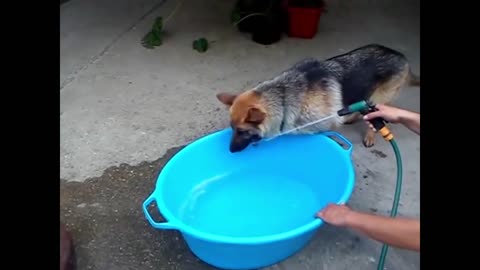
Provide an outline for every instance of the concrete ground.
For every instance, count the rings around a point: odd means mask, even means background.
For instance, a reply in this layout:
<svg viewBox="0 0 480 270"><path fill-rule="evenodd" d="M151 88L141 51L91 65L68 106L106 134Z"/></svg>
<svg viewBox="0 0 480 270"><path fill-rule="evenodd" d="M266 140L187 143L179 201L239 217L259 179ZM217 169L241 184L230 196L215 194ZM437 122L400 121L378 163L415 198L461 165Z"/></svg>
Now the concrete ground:
<svg viewBox="0 0 480 270"><path fill-rule="evenodd" d="M328 1L328 13L322 16L317 37L312 40L286 38L271 46L258 45L229 25L229 13L234 1L187 0L166 26L168 36L163 45L150 51L141 46L140 40L149 29L156 16L166 16L177 5L176 1L132 0L71 0L61 5L61 67L60 80L61 102L61 218L72 231L75 238L79 269L119 270L128 269L170 269L213 269L192 256L178 232L154 231L145 221L140 205L152 190L159 171L165 163L181 146L202 135L228 126L228 114L214 96L218 91L240 91L270 77L302 58L309 56L324 58L370 43L380 43L398 49L408 56L415 72L419 74L419 2L411 0L384 0ZM333 269L375 269L382 245L348 230L325 226L304 250L280 264L267 268L272 270ZM389 145L379 139L373 148L363 148L358 129L364 127L359 123L339 130L355 144L353 156L358 175L357 185L350 202L352 208L388 216L395 186L395 160ZM403 156L404 180L399 215L419 217L419 138L401 126L393 126ZM390 248L385 269L419 269L419 257L416 253ZM408 109L419 110L419 90L407 88L395 104ZM191 49L191 41L201 37L216 41L206 53L201 54Z"/></svg>

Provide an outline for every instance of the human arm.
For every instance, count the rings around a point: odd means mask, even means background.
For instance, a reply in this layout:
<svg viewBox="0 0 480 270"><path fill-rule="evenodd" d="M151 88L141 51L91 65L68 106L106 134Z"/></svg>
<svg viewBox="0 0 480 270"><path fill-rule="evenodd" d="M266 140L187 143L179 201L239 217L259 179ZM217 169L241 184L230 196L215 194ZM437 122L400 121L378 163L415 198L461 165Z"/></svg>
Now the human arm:
<svg viewBox="0 0 480 270"><path fill-rule="evenodd" d="M400 122L406 127L417 134L420 135L420 114L413 112L404 110L402 116L401 114Z"/></svg>
<svg viewBox="0 0 480 270"><path fill-rule="evenodd" d="M321 218L325 222L337 226L349 228L364 234L373 239L391 246L406 249L418 251L420 250L420 222L417 220L405 218L396 218L386 217L364 213L352 210L348 207L344 205L339 205L331 204L326 207L317 213L317 217Z"/></svg>
<svg viewBox="0 0 480 270"><path fill-rule="evenodd" d="M386 120L392 123L399 123L403 125L412 131L419 135L420 135L420 114L415 112L410 111L382 104L379 104L375 106L378 110L370 113L364 116L364 120L368 122L370 128L374 129L372 125L368 121L378 117L381 117Z"/></svg>

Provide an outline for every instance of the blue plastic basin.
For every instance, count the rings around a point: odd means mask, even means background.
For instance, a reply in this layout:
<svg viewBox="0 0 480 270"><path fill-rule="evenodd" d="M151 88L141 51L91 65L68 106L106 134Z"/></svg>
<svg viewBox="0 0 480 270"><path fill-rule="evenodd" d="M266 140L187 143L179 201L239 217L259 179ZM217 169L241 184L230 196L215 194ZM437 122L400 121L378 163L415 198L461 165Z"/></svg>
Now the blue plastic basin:
<svg viewBox="0 0 480 270"><path fill-rule="evenodd" d="M143 204L143 210L147 219L154 228L176 230L180 231L192 252L201 260L218 268L227 269L254 269L268 266L283 261L303 248L313 236L323 222L315 217L315 213L329 203L346 203L351 194L354 186L354 170L351 159L352 144L337 132L330 132L314 135L286 135L267 142L262 142L257 146L250 146L242 152L229 153L230 128L203 137L182 149L168 162L159 175L155 189ZM146 207L155 201L166 222L160 223L153 220ZM344 143L345 148L329 137L335 137Z"/></svg>

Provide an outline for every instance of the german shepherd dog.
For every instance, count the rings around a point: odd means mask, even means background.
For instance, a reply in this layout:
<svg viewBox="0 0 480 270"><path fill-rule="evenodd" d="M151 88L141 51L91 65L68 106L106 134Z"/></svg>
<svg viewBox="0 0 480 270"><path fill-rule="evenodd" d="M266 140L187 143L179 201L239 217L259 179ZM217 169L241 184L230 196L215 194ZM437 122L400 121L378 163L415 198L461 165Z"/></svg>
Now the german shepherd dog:
<svg viewBox="0 0 480 270"><path fill-rule="evenodd" d="M311 58L304 59L270 80L262 82L252 89L236 94L223 92L216 95L219 101L229 108L231 124L233 132L230 144L230 153L238 152L243 150L251 144L278 134L334 114L338 116L298 130L290 134L312 134L327 130L336 129L339 125L353 123L361 118L359 113L341 117L337 115L337 111L358 101L369 100L378 104L389 104L396 98L405 85L420 86L420 77L412 73L408 61L402 53L378 44L370 44L322 61ZM372 147L375 142L375 133L367 127L362 141L365 147Z"/></svg>

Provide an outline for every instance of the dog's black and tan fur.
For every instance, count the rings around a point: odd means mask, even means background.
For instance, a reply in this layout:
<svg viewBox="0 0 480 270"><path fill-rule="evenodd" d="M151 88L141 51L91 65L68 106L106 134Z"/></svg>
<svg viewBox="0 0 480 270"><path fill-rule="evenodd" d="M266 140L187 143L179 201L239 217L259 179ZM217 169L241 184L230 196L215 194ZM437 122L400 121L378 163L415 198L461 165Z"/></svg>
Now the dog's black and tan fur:
<svg viewBox="0 0 480 270"><path fill-rule="evenodd" d="M259 84L255 88L239 94L219 93L216 98L229 107L232 127L234 131L230 147L231 152L241 151L252 143L336 113L339 110L353 103L363 100L370 100L376 103L388 104L394 100L405 85L420 86L420 79L411 72L410 66L405 56L397 51L380 45L372 44L354 50L322 61L310 58L302 61L272 79ZM339 125L352 123L360 118L358 114L342 117L338 116L329 120L296 131L296 134L311 134L327 129L336 129ZM365 147L370 147L374 145L375 134L368 128L363 139Z"/></svg>

